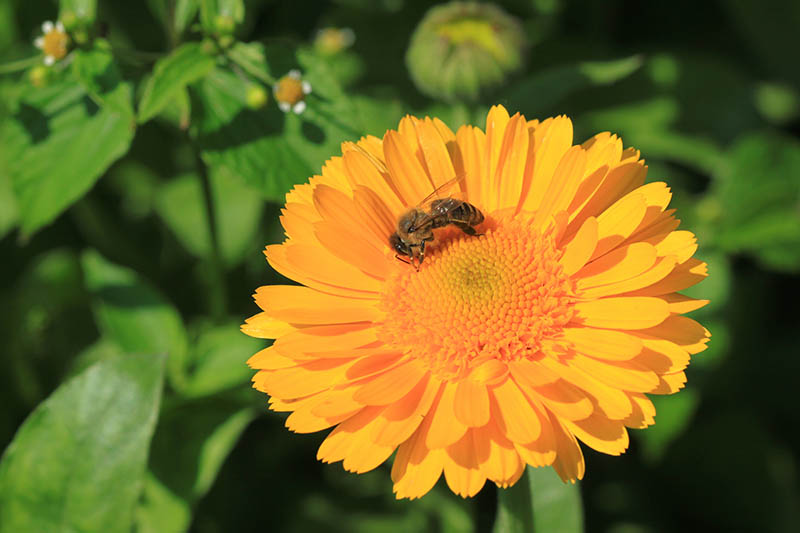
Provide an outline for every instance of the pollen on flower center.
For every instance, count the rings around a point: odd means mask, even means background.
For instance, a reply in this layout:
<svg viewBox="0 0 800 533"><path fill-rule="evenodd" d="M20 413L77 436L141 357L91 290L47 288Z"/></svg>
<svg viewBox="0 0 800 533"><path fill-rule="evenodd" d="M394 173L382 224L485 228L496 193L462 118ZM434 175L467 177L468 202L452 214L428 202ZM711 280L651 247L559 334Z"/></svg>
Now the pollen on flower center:
<svg viewBox="0 0 800 533"><path fill-rule="evenodd" d="M51 56L57 60L61 59L66 56L69 39L66 33L55 26L51 31L47 32L43 37L43 44L42 49L45 54Z"/></svg>
<svg viewBox="0 0 800 533"><path fill-rule="evenodd" d="M382 340L420 358L436 373L448 378L457 378L488 357L504 360L540 357L541 342L556 335L572 316L573 283L558 264L559 254L550 231L541 234L526 218L487 223L488 228L483 236L471 237L454 230L444 230L439 236L440 243L431 249L418 272L411 268L402 268L389 282L381 304L387 314L381 330Z"/></svg>

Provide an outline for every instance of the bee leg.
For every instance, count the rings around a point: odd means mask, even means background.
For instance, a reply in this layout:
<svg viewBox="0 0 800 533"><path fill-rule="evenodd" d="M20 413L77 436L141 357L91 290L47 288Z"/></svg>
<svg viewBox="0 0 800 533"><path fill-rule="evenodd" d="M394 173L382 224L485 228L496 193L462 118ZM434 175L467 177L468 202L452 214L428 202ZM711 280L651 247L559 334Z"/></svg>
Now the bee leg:
<svg viewBox="0 0 800 533"><path fill-rule="evenodd" d="M477 233L474 227L464 222L453 222L453 224L464 232L468 235L473 236L480 236L485 235L481 233Z"/></svg>
<svg viewBox="0 0 800 533"><path fill-rule="evenodd" d="M418 262L416 266L418 271L424 259L425 252L425 248L427 240L423 240L420 242L419 249Z"/></svg>
<svg viewBox="0 0 800 533"><path fill-rule="evenodd" d="M397 254L395 254L395 258L400 261L410 265L413 264L411 260L404 259L404 258Z"/></svg>

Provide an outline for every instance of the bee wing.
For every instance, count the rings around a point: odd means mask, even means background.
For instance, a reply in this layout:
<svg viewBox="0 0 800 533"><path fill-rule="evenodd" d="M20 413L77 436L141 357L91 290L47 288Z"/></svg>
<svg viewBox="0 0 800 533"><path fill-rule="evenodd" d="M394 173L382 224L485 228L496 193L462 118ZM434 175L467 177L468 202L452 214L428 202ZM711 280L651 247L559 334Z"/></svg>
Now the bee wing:
<svg viewBox="0 0 800 533"><path fill-rule="evenodd" d="M425 209L435 200L443 196L451 190L455 186L459 184L464 180L465 176L461 175L462 176L457 176L443 183L434 189L431 193L418 203L416 207L419 209ZM465 194L461 190L446 194L449 196L460 198Z"/></svg>
<svg viewBox="0 0 800 533"><path fill-rule="evenodd" d="M463 205L464 201L461 200L453 196L449 196L442 200L444 201L436 206L435 211L432 209L422 217L418 218L414 223L414 228L418 229L425 226L430 221L438 217L447 216L450 212Z"/></svg>

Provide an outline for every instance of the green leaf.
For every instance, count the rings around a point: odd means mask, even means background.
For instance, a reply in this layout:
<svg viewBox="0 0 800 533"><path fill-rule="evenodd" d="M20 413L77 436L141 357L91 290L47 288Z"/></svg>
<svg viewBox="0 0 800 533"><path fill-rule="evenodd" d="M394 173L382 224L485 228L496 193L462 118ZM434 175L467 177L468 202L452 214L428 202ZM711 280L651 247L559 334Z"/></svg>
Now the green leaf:
<svg viewBox="0 0 800 533"><path fill-rule="evenodd" d="M154 438L150 459L151 473L145 486L143 501L136 513L137 533L158 533L164 531L177 532L186 531L190 525L192 508L210 489L223 463L243 432L256 415L252 408L243 408L234 402L223 402L216 399L203 402L193 402L175 405L165 410Z"/></svg>
<svg viewBox="0 0 800 533"><path fill-rule="evenodd" d="M212 198L214 202L218 235L223 260L227 265L232 266L239 263L252 248L253 241L259 229L264 203L255 190L245 185L234 177L217 173L210 176ZM212 246L202 187L199 177L192 174L186 174L178 177L164 184L158 192L156 199L156 210L170 229L187 249L194 254L205 258L212 254Z"/></svg>
<svg viewBox="0 0 800 533"><path fill-rule="evenodd" d="M93 298L92 308L99 328L105 337L113 341L124 351L130 353L164 353L168 355L168 375L173 386L180 390L185 380L187 345L187 337L179 312L156 291L142 280L132 271L109 262L92 250L83 253L82 260L86 286Z"/></svg>
<svg viewBox="0 0 800 533"><path fill-rule="evenodd" d="M552 468L548 467L538 468L527 467L528 481L533 498L534 520L534 530L540 532L558 531L564 533L579 533L583 531L583 513L580 486L576 483L564 483Z"/></svg>
<svg viewBox="0 0 800 533"><path fill-rule="evenodd" d="M75 50L73 60L73 72L77 79L99 106L110 109L129 120L133 118L132 91L130 84L123 81L107 42L98 38L93 48L86 50Z"/></svg>
<svg viewBox="0 0 800 533"><path fill-rule="evenodd" d="M326 160L341 152L341 142L356 139L363 134L363 127L351 119L357 116L356 108L341 88L325 62L308 50L300 50L296 54L284 47L265 48L257 43L232 47L231 53L238 66L259 79L271 79L270 69L280 69L281 75L299 63L303 70L303 78L311 84L313 92L305 99L309 107L300 115L280 112L275 105L255 110L246 105L246 83L226 69L218 68L194 88L192 133L201 149L203 159L211 168L211 173L240 177L270 200L282 201L285 193L295 184L304 181L313 173L318 172Z"/></svg>
<svg viewBox="0 0 800 533"><path fill-rule="evenodd" d="M680 105L675 98L665 96L591 112L581 117L579 121L594 131L611 131L622 135L626 142L634 145L648 157L658 157L681 162L706 173L710 173L719 166L722 156L720 149L709 137L677 132L671 127L678 121L680 114Z"/></svg>
<svg viewBox="0 0 800 533"><path fill-rule="evenodd" d="M180 35L183 34L186 29L198 13L200 6L199 0L176 0L174 11L174 27L176 34Z"/></svg>
<svg viewBox="0 0 800 533"><path fill-rule="evenodd" d="M247 107L245 101L245 88L240 79L230 72L218 67L194 87L192 131L201 150L202 158L210 166L211 176L220 173L230 178L238 175L248 184L260 191L263 196L274 201L282 201L285 194L293 185L306 179L311 174L311 168L306 162L304 157L281 134L286 116L273 106L258 110Z"/></svg>
<svg viewBox="0 0 800 533"><path fill-rule="evenodd" d="M0 531L89 531L130 532L135 505L141 492L149 446L158 413L163 377L163 356L130 355L96 364L61 386L28 417L5 452L0 467Z"/></svg>
<svg viewBox="0 0 800 533"><path fill-rule="evenodd" d="M193 344L191 359L193 370L188 380L187 386L182 392L184 396L195 397L210 395L229 388L249 382L255 372L247 366L246 361L259 350L263 348L263 342L244 335L240 330L238 322L201 330L197 339Z"/></svg>
<svg viewBox="0 0 800 533"><path fill-rule="evenodd" d="M85 25L93 23L96 17L96 8L97 0L60 0L60 5L59 20L63 21L66 26L71 14Z"/></svg>
<svg viewBox="0 0 800 533"><path fill-rule="evenodd" d="M353 103L365 133L382 138L385 133L388 129L397 128L400 120L404 115L403 105L399 99L389 98L379 98L364 96L357 96L353 98Z"/></svg>
<svg viewBox="0 0 800 533"><path fill-rule="evenodd" d="M780 125L785 125L796 119L800 116L800 93L787 84L771 83L760 83L756 89L755 94L755 105L762 116L771 122Z"/></svg>
<svg viewBox="0 0 800 533"><path fill-rule="evenodd" d="M269 84L272 83L273 78L270 71L265 52L265 48L263 44L256 42L247 43L241 42L236 42L226 53L227 56L246 72L257 79Z"/></svg>
<svg viewBox="0 0 800 533"><path fill-rule="evenodd" d="M125 355L118 345L110 339L105 338L101 338L87 347L76 356L71 362L68 375L73 376L83 371L87 368L100 361L104 361Z"/></svg>
<svg viewBox="0 0 800 533"><path fill-rule="evenodd" d="M643 64L643 58L640 54L614 60L606 61L588 61L577 64L578 71L586 77L591 84L604 85L611 84L628 77L639 69Z"/></svg>
<svg viewBox="0 0 800 533"><path fill-rule="evenodd" d="M509 488L498 490L498 509L495 524L493 529L494 533L511 533L546 532L555 531L567 533L579 533L583 531L583 513L579 486L576 484L564 483L551 467L532 468L527 466L525 477Z"/></svg>
<svg viewBox="0 0 800 533"><path fill-rule="evenodd" d="M0 31L0 49L7 50L19 39L19 35L21 28L14 22L15 16L16 5L10 2L2 2L0 5L0 21L3 21L2 26L2 31Z"/></svg>
<svg viewBox="0 0 800 533"><path fill-rule="evenodd" d="M154 70L145 87L142 98L139 104L138 118L139 122L145 122L156 115L178 96L187 85L193 83L207 75L214 68L215 59L204 52L201 43L192 42L183 44L161 59L155 65Z"/></svg>
<svg viewBox="0 0 800 533"><path fill-rule="evenodd" d="M230 17L236 25L240 24L244 20L245 8L243 0L200 0L200 4L201 22L207 33L215 34L219 30L217 22L217 17Z"/></svg>
<svg viewBox="0 0 800 533"><path fill-rule="evenodd" d="M327 159L335 155L341 154L341 142L348 140L355 141L365 133L363 125L359 121L356 107L342 88L326 60L308 49L301 49L296 52L297 60L302 69L303 79L311 84L313 92L307 98L308 107L302 115L287 114L285 132L289 144L302 155L316 174Z"/></svg>
<svg viewBox="0 0 800 533"><path fill-rule="evenodd" d="M148 471L142 496L142 500L135 512L135 533L159 533L163 531L176 532L186 531L192 520L192 510L189 502L173 492L151 472Z"/></svg>
<svg viewBox="0 0 800 533"><path fill-rule="evenodd" d="M680 436L689 424L699 404L700 398L694 389L689 388L684 390L679 394L667 396L652 396L652 401L656 408L656 424L645 431L635 432L636 437L640 440L644 457L650 462L656 462L661 459L671 443ZM699 354L697 358L702 358L704 354Z"/></svg>
<svg viewBox="0 0 800 533"><path fill-rule="evenodd" d="M792 271L800 268L800 177L796 170L800 165L800 144L794 139L771 133L753 133L744 137L732 147L726 165L718 175L717 201L721 204L717 243L727 252L744 252L754 254L766 265L776 269Z"/></svg>
<svg viewBox="0 0 800 533"><path fill-rule="evenodd" d="M642 56L637 55L615 60L586 62L571 65L555 67L534 74L512 85L504 95L507 100L508 110L518 111L529 117L538 117L550 113L554 106L572 93L594 86L611 84L630 76L642 66Z"/></svg>
<svg viewBox="0 0 800 533"><path fill-rule="evenodd" d="M0 168L0 240L16 225L18 218L17 204L13 192L12 185L9 174L4 169Z"/></svg>
<svg viewBox="0 0 800 533"><path fill-rule="evenodd" d="M28 93L19 103L15 112L6 122L0 136L3 151L5 172L11 179L17 203L21 228L24 235L29 235L54 219L90 189L95 182L112 163L127 152L134 134L134 126L130 112L129 85L120 81L112 71L106 76L96 76L95 67L105 64L109 57L99 51L91 51L75 57L76 64L73 70L88 90L77 83L65 82Z"/></svg>

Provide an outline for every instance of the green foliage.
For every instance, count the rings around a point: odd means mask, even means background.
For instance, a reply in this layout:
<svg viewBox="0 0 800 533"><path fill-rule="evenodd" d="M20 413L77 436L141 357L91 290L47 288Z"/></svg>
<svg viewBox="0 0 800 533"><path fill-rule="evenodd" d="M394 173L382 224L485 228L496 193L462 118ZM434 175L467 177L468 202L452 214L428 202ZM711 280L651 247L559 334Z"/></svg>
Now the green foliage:
<svg viewBox="0 0 800 533"><path fill-rule="evenodd" d="M82 70L83 61L78 61L75 68L87 77L81 79L91 86L89 90L76 82L65 82L31 93L22 100L3 130L2 139L7 172L11 179L17 200L20 227L24 234L29 234L49 223L72 203L86 193L112 162L127 152L134 133L131 114L121 112L125 86L113 77L106 79L111 85L102 86L94 83L96 79L88 70L93 64L86 66L87 70Z"/></svg>
<svg viewBox="0 0 800 533"><path fill-rule="evenodd" d="M96 17L97 4L97 0L62 0L58 3L60 4L59 20L63 20L65 25L69 28L75 23L88 26L94 22Z"/></svg>
<svg viewBox="0 0 800 533"><path fill-rule="evenodd" d="M579 485L564 483L552 468L539 468L527 467L523 479L512 487L499 492L498 515L493 529L494 533L512 533L557 531L567 533L581 533L583 529L583 515Z"/></svg>
<svg viewBox="0 0 800 533"><path fill-rule="evenodd" d="M235 25L243 22L245 13L244 0L199 0L200 6L200 18L204 29L210 34L227 33L231 33Z"/></svg>
<svg viewBox="0 0 800 533"><path fill-rule="evenodd" d="M800 144L796 140L773 134L754 133L742 139L733 146L727 163L718 179L719 225L717 241L723 249L734 252L746 251L753 254L770 267L786 270L800 269L800 175L797 171L800 166Z"/></svg>
<svg viewBox="0 0 800 533"><path fill-rule="evenodd" d="M684 390L681 394L665 397L658 397L653 400L657 414L657 423L646 431L635 433L643 445L642 452L649 461L655 462L661 459L672 442L679 437L689 424L699 402L699 395L694 389ZM704 353L699 357L706 357Z"/></svg>
<svg viewBox="0 0 800 533"><path fill-rule="evenodd" d="M16 202L12 188L12 185L8 174L2 173L0 176L0 239L16 225L18 217Z"/></svg>
<svg viewBox="0 0 800 533"><path fill-rule="evenodd" d="M508 92L509 104L512 109L519 109L521 113L532 116L538 116L549 108L567 97L574 92L586 89L596 85L610 84L625 78L641 67L642 59L638 55L609 61L582 62L574 65L555 67L538 72L512 85ZM535 99L530 97L536 95Z"/></svg>
<svg viewBox="0 0 800 533"><path fill-rule="evenodd" d="M162 353L168 355L168 375L173 386L181 387L185 380L185 361L187 354L187 337L180 314L156 291L140 280L136 274L129 269L115 265L107 261L95 251L88 251L83 254L81 262L85 275L85 284L92 297L92 308L98 327L103 335L114 342L125 353Z"/></svg>
<svg viewBox="0 0 800 533"><path fill-rule="evenodd" d="M140 533L187 530L191 520L193 506L211 487L220 468L241 434L256 415L252 408L207 401L171 406L164 410L153 443L150 460L151 470L145 481L142 502L136 512L136 530Z"/></svg>
<svg viewBox="0 0 800 533"><path fill-rule="evenodd" d="M221 256L226 264L235 266L251 249L252 243L258 231L264 205L257 192L250 187L240 183L235 177L228 174L217 173L210 177L211 198L216 208L216 233L219 240ZM205 208L202 183L200 178L193 174L185 174L177 177L161 186L156 194L155 203L156 212L161 216L167 226L190 252L201 257L207 257L213 255L213 246L207 212Z"/></svg>
<svg viewBox="0 0 800 533"><path fill-rule="evenodd" d="M407 53L412 34L431 5L400 0L293 3L234 0L149 0L143 3L82 0L0 2L0 330L3 370L0 374L0 431L5 451L0 467L0 531L312 531L580 531L622 531L681 530L688 523L712 524L720 530L798 531L796 409L796 294L800 285L800 76L794 51L799 3L777 0L768 6L737 0L698 8L691 2L609 3L501 0L495 3L518 20L530 48L502 72L487 54L473 54L469 43L453 57L434 31L423 48ZM268 413L265 395L251 391L249 357L269 344L240 333L241 320L258 312L250 296L258 285L288 282L265 266L262 249L285 238L278 216L286 193L341 153L340 144L368 134L380 137L406 114L437 116L455 130L464 123L484 126L487 109L496 102L531 119L566 114L572 117L577 143L602 130L618 134L648 160L649 180L669 183L682 228L695 233L711 277L684 293L712 302L693 314L713 333L709 349L692 357L686 390L675 396L655 397L656 425L632 433L631 451L619 459L586 450L587 476L577 485L563 485L551 468L531 469L512 489L485 488L475 499L461 500L442 482L418 502L394 501L388 464L359 477L312 460L322 435L289 435L282 416ZM71 37L67 56L49 67L31 41L41 35L41 22L57 13ZM272 86L295 68L312 89L300 114L280 111ZM357 40L342 48L314 46L315 31L330 24L353 30ZM416 89L404 58L446 97L474 97L470 104L428 98ZM477 75L497 85L486 93ZM471 22L448 31L476 31Z"/></svg>
<svg viewBox="0 0 800 533"><path fill-rule="evenodd" d="M186 86L203 78L214 68L215 62L213 57L204 52L203 47L200 43L185 43L157 62L152 74L145 87L139 104L138 117L139 122L145 122L157 114L173 100Z"/></svg>
<svg viewBox="0 0 800 533"><path fill-rule="evenodd" d="M162 384L163 356L128 355L97 363L60 387L28 417L5 452L0 465L0 531L97 531L120 532L130 531L134 509L142 489L149 446L158 415Z"/></svg>
<svg viewBox="0 0 800 533"><path fill-rule="evenodd" d="M261 193L265 199L280 201L289 188L309 175L312 170L304 158L275 127L274 123L297 119L281 116L277 109L254 110L247 106L245 90L238 78L230 70L217 68L196 87L193 100L193 135L196 139L204 160L212 170L212 175L218 173L231 177L238 176Z"/></svg>

